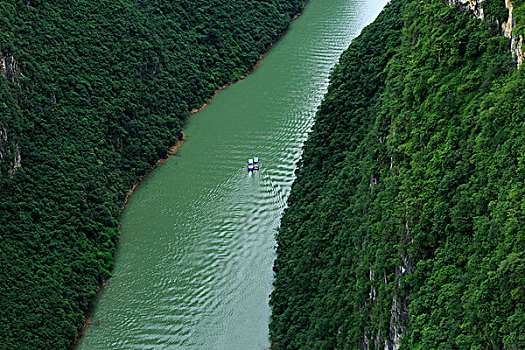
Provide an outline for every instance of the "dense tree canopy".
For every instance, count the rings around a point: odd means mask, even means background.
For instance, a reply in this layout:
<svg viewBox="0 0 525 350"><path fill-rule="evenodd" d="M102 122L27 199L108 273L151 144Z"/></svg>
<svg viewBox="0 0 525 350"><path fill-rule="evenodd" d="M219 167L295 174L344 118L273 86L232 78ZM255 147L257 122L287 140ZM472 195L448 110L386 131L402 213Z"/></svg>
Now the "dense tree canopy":
<svg viewBox="0 0 525 350"><path fill-rule="evenodd" d="M168 149L179 137L184 120L190 110L201 106L219 86L235 80L250 70L263 52L284 30L303 4L303 0L184 0L180 1L106 0L54 2L38 0L9 0L0 2L0 57L2 61L0 85L0 349L57 349L70 347L83 324L85 315L102 280L110 275L119 210L127 191L159 158L166 156Z"/></svg>
<svg viewBox="0 0 525 350"><path fill-rule="evenodd" d="M402 349L522 349L525 345L525 186L525 69L517 70L510 53L510 41L503 37L495 18L505 15L504 1L485 1L494 15L483 21L474 18L470 12L458 7L450 7L442 0L421 1L392 0L375 22L366 28L342 56L332 75L330 88L317 114L315 126L307 142L277 238L278 244L272 305L271 339L275 349L330 349L381 348L398 343Z"/></svg>

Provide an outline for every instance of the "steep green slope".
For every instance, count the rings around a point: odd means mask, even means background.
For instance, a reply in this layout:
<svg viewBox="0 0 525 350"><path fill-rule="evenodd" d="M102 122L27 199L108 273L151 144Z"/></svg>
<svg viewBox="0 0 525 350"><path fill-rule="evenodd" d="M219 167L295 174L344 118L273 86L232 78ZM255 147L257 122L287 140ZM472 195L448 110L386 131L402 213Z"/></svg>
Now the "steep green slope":
<svg viewBox="0 0 525 350"><path fill-rule="evenodd" d="M498 348L521 349L525 343L525 202L524 198L525 160L525 72L516 69L509 50L510 44L493 20L480 21L463 9L449 6L439 0L419 2L392 0L375 22L366 28L343 55L332 75L330 88L318 112L315 126L307 142L278 235L275 288L271 298L273 312L270 333L275 349L318 349L393 348L398 344L403 349L473 349ZM502 13L502 4L486 1Z"/></svg>
<svg viewBox="0 0 525 350"><path fill-rule="evenodd" d="M260 55L286 28L291 19L301 8L304 0L154 1L84 1L58 2L9 0L0 3L0 61L0 188L0 349L57 349L70 347L84 323L84 317L102 280L110 275L120 205L132 184L160 158L166 156L168 149L177 139L189 110L201 106L219 86L237 79L251 69Z"/></svg>

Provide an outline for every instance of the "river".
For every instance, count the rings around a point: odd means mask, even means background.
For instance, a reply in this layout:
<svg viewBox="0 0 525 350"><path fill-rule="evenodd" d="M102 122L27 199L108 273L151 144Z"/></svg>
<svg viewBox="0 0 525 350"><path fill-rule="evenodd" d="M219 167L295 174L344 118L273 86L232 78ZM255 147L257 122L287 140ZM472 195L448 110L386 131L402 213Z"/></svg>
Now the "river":
<svg viewBox="0 0 525 350"><path fill-rule="evenodd" d="M316 109L327 89L329 73L341 53L366 24L374 19L385 4L385 0L311 0L283 38L275 44L252 75L222 91L208 107L189 118L185 128L186 139L178 154L150 174L132 196L122 216L121 227L113 274L97 298L90 325L76 349L212 349L244 350L268 348L269 296L272 290L272 267L275 255L275 233L293 181L296 162L300 159L303 144L312 126ZM261 158L261 170L250 176L246 170L247 159L255 155Z"/></svg>

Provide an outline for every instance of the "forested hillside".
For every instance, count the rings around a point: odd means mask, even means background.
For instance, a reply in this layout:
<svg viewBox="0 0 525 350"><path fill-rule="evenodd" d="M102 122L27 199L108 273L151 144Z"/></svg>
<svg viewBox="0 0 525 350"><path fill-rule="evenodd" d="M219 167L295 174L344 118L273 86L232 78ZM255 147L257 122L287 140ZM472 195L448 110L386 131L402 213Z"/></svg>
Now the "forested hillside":
<svg viewBox="0 0 525 350"><path fill-rule="evenodd" d="M269 0L97 1L90 0L61 2L7 0L0 3L0 208L0 349L58 349L70 347L84 324L85 316L102 281L110 275L120 207L128 190L179 138L184 120L190 110L201 106L219 86L235 80L250 71L261 54L287 27L292 17L300 11L304 0Z"/></svg>
<svg viewBox="0 0 525 350"><path fill-rule="evenodd" d="M273 349L524 349L525 339L525 68L517 69L509 39L502 37L501 23L506 22L508 11L501 0L483 1L485 20L476 19L472 12L441 0L418 1L392 0L373 24L369 25L344 53L332 74L329 90L317 113L315 126L308 139L277 237L278 243L270 331Z"/></svg>

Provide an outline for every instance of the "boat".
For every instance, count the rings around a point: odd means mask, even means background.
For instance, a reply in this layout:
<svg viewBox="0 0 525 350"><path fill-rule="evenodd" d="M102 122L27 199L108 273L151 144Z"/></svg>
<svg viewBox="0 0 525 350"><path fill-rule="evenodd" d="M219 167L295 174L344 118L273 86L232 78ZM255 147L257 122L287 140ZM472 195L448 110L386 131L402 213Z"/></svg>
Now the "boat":
<svg viewBox="0 0 525 350"><path fill-rule="evenodd" d="M248 161L248 171L251 172L255 171L260 169L260 162L258 157L256 155L254 158L250 158Z"/></svg>

